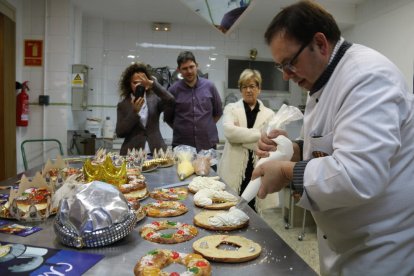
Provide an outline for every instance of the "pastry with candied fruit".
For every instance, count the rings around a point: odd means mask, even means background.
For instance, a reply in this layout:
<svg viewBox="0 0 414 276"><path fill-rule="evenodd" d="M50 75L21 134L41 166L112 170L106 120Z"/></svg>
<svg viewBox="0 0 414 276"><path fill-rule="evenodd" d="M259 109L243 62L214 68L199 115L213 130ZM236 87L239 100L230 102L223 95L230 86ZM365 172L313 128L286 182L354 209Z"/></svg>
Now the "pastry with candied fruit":
<svg viewBox="0 0 414 276"><path fill-rule="evenodd" d="M156 249L150 251L140 259L134 268L134 274L137 276L149 276L156 275L169 276L167 275L174 276L184 275L193 276L211 276L211 266L209 262L200 255L192 253L188 254L170 250L164 249ZM186 267L186 271L184 273L174 272L166 272L162 270L173 263L184 265Z"/></svg>

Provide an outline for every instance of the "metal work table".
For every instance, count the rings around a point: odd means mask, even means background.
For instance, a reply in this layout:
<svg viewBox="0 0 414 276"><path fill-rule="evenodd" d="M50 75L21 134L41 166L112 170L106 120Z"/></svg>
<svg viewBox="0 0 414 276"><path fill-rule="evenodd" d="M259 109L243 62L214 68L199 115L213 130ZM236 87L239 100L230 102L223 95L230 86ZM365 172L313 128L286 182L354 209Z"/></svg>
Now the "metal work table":
<svg viewBox="0 0 414 276"><path fill-rule="evenodd" d="M225 263L211 262L212 268L212 275L313 275L317 275L248 205L244 200L240 208L250 216L249 226L244 229L224 233L230 235L240 235L259 243L262 247L262 252L257 259L242 263ZM85 248L78 251L100 254L106 256L84 275L132 275L134 266L138 260L150 250L164 248L186 253L192 252L192 242L207 235L219 234L223 233L198 228L199 232L197 236L189 241L172 245L153 243L140 237L139 230L142 226L155 220L160 220L164 218L153 218L147 217L137 223L135 230L122 240L108 246L100 248ZM0 241L43 247L72 250L78 249L63 246L56 238L53 228L53 216L45 221L29 225L42 227L44 229L26 237L22 237L0 233ZM176 166L168 168L161 168L145 174L149 190L168 184L179 182L176 172ZM194 215L204 210L194 206L193 196L190 192L188 197L184 202L190 210L182 216L165 218L169 220L193 224ZM0 182L0 186L9 185L15 182L19 177ZM177 269L177 265L172 265L165 271L172 271L172 267L176 271L184 271L184 267ZM153 201L153 198L145 198L140 204L145 204ZM30 176L34 175L33 170L25 175Z"/></svg>

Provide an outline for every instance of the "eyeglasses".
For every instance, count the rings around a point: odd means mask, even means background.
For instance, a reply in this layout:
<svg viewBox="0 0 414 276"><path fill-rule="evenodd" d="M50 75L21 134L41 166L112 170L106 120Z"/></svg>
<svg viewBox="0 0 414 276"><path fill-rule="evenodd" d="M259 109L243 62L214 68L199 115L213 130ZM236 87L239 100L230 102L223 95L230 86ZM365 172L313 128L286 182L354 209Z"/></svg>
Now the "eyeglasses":
<svg viewBox="0 0 414 276"><path fill-rule="evenodd" d="M241 90L246 90L251 89L249 90L254 90L258 88L258 86L254 84L250 84L252 85L245 86L241 86Z"/></svg>
<svg viewBox="0 0 414 276"><path fill-rule="evenodd" d="M310 43L306 43L304 44L303 44L296 54L291 58L291 60L283 64L276 63L275 66L277 69L283 73L284 72L291 72L295 73L297 69L294 65L297 59L302 52L308 45Z"/></svg>

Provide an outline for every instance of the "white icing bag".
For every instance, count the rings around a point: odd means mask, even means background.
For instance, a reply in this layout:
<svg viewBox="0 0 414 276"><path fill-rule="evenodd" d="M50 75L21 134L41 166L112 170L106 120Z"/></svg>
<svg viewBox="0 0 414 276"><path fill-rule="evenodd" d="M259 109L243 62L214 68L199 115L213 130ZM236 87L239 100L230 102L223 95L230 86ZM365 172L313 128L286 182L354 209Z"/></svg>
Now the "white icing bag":
<svg viewBox="0 0 414 276"><path fill-rule="evenodd" d="M267 161L275 160L282 161L288 161L292 159L293 153L293 149L292 142L286 136L280 135L272 140L277 144L277 150L269 153L269 157L262 158L256 163L256 167L262 164ZM261 177L259 177L254 180L249 182L242 195L240 196L248 202L249 202L256 196L259 190L261 183Z"/></svg>

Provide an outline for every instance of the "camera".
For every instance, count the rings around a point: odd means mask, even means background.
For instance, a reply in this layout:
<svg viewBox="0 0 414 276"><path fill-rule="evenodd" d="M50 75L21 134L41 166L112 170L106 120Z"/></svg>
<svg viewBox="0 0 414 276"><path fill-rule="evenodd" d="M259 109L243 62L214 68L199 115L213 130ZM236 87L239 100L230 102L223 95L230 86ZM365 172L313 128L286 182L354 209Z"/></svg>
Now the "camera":
<svg viewBox="0 0 414 276"><path fill-rule="evenodd" d="M145 87L141 85L137 85L134 92L135 99L138 99L139 97L143 98L144 96L145 91Z"/></svg>

